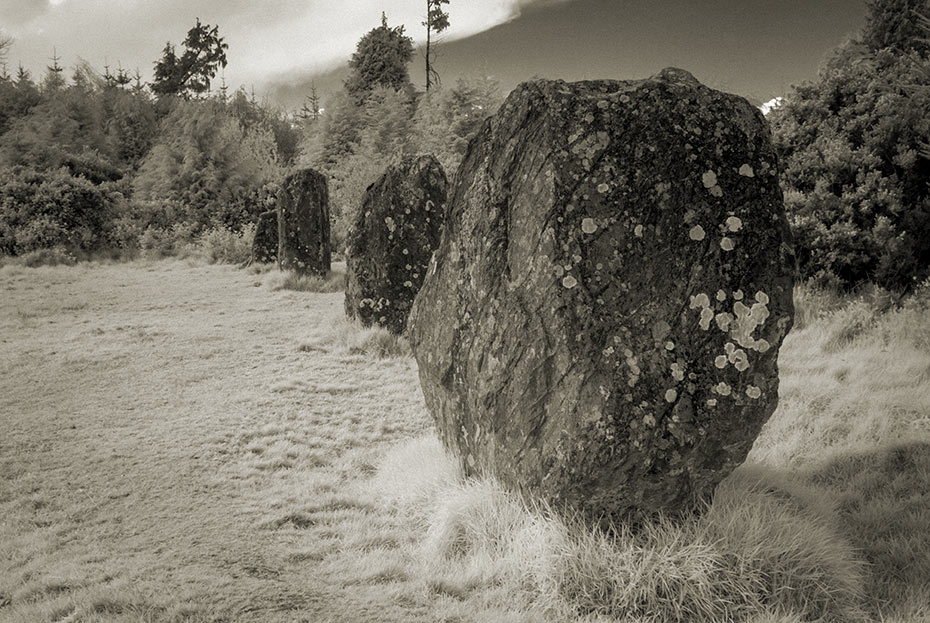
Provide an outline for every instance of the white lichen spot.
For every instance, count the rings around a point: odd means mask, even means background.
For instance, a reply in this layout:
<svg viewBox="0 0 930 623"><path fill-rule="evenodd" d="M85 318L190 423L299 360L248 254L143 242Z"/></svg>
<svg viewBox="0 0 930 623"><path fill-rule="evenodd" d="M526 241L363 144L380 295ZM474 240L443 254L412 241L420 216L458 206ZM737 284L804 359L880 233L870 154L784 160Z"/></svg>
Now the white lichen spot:
<svg viewBox="0 0 930 623"><path fill-rule="evenodd" d="M721 187L719 185L715 185L709 189L710 194L713 196L718 197L718 198L723 196L723 192Z"/></svg>
<svg viewBox="0 0 930 623"><path fill-rule="evenodd" d="M759 290L755 295L755 300L759 303L766 306L769 302L769 298L767 294Z"/></svg>
<svg viewBox="0 0 930 623"><path fill-rule="evenodd" d="M725 352L728 356L735 352L736 347L735 346L732 342L729 342L725 344L724 349Z"/></svg>
<svg viewBox="0 0 930 623"><path fill-rule="evenodd" d="M606 193L609 189L609 185L606 183L600 183L597 187L597 192L602 194Z"/></svg>
<svg viewBox="0 0 930 623"><path fill-rule="evenodd" d="M675 349L675 344L671 341L666 341L664 346L667 351L671 351Z"/></svg>
<svg viewBox="0 0 930 623"><path fill-rule="evenodd" d="M742 299L744 295L741 289L739 289L733 293L733 296L734 300L738 301L742 300Z"/></svg>
<svg viewBox="0 0 930 623"><path fill-rule="evenodd" d="M682 381L684 378L684 365L679 362L675 362L671 364L670 368L673 378L677 381Z"/></svg>
<svg viewBox="0 0 930 623"><path fill-rule="evenodd" d="M656 421L653 415L649 414L647 414L643 419L643 423L650 428L655 427L656 423Z"/></svg>
<svg viewBox="0 0 930 623"><path fill-rule="evenodd" d="M696 241L700 241L704 239L706 234L703 228L699 225L696 225L689 230L689 239Z"/></svg>
<svg viewBox="0 0 930 623"><path fill-rule="evenodd" d="M677 390L673 388L669 388L665 393L665 400L670 403L673 403L677 398Z"/></svg>
<svg viewBox="0 0 930 623"><path fill-rule="evenodd" d="M705 293L700 293L697 295L692 295L690 298L690 309L703 308L709 307L710 303L709 296Z"/></svg>
<svg viewBox="0 0 930 623"><path fill-rule="evenodd" d="M748 163L744 163L740 168L738 172L741 176L752 178L754 177L754 172L752 167Z"/></svg>
<svg viewBox="0 0 930 623"><path fill-rule="evenodd" d="M392 217L389 216L384 219L386 225L389 232L394 232L396 228L396 226L395 222Z"/></svg>
<svg viewBox="0 0 930 623"><path fill-rule="evenodd" d="M643 235L643 225L641 224L637 224L634 229L634 235L641 238Z"/></svg>
<svg viewBox="0 0 930 623"><path fill-rule="evenodd" d="M725 382L720 382L713 388L716 393L722 396L729 396L731 393L731 387Z"/></svg>
<svg viewBox="0 0 930 623"><path fill-rule="evenodd" d="M736 232L740 230L743 224L740 218L735 216L731 216L726 219L726 225L727 229L731 232Z"/></svg>
<svg viewBox="0 0 930 623"><path fill-rule="evenodd" d="M582 231L586 234L590 234L594 233L597 229L597 225L593 218L587 217L582 220L581 227Z"/></svg>
<svg viewBox="0 0 930 623"><path fill-rule="evenodd" d="M717 185L717 178L716 173L712 170L707 170L702 176L702 182L705 188L709 189Z"/></svg>
<svg viewBox="0 0 930 623"><path fill-rule="evenodd" d="M566 275L562 280L562 284L564 288L571 289L577 285L577 280L571 275Z"/></svg>
<svg viewBox="0 0 930 623"><path fill-rule="evenodd" d="M404 248L402 251L402 252L404 255L408 255L409 253L408 249Z"/></svg>
<svg viewBox="0 0 930 623"><path fill-rule="evenodd" d="M717 291L716 296L716 300L720 302L721 302L725 301L727 296L725 292L721 289Z"/></svg>
<svg viewBox="0 0 930 623"><path fill-rule="evenodd" d="M707 406L711 407L715 407L717 404L717 400L712 398L713 399L708 399L706 402Z"/></svg>
<svg viewBox="0 0 930 623"><path fill-rule="evenodd" d="M734 248L734 244L732 240L728 237L723 237L719 243L721 248L725 251L732 251Z"/></svg>
<svg viewBox="0 0 930 623"><path fill-rule="evenodd" d="M409 280L404 282L404 287L411 288L413 287L413 283Z"/></svg>
<svg viewBox="0 0 930 623"><path fill-rule="evenodd" d="M756 350L761 353L767 352L771 347L770 343L764 339L756 340L755 345Z"/></svg>
<svg viewBox="0 0 930 623"><path fill-rule="evenodd" d="M722 369L726 367L728 363L728 359L726 355L721 355L716 357L714 363L717 368Z"/></svg>
<svg viewBox="0 0 930 623"><path fill-rule="evenodd" d="M725 332L727 330L734 319L732 315L726 312L722 312L715 316L715 321L717 325L720 330Z"/></svg>
<svg viewBox="0 0 930 623"><path fill-rule="evenodd" d="M747 396L753 399L758 399L761 395L761 389L753 385L748 385L745 391Z"/></svg>
<svg viewBox="0 0 930 623"><path fill-rule="evenodd" d="M710 328L710 324L714 317L713 309L706 307L701 310L699 325L701 329L706 331Z"/></svg>

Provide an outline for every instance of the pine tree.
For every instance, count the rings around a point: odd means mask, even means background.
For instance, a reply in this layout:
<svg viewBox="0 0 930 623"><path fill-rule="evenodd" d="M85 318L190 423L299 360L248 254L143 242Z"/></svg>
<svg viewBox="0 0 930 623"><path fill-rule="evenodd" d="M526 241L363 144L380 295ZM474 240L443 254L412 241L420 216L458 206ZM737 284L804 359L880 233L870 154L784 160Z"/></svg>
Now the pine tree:
<svg viewBox="0 0 930 623"><path fill-rule="evenodd" d="M43 89L47 93L53 93L65 87L66 83L63 77L63 69L59 64L60 57L57 55L57 51L53 47L53 55L50 59L53 65L47 66L47 73L42 85Z"/></svg>
<svg viewBox="0 0 930 623"><path fill-rule="evenodd" d="M930 51L930 40L921 25L930 19L930 4L925 0L868 0L867 5L867 20L862 36L863 43L873 52L886 48L895 48L900 54L912 51L925 55Z"/></svg>
<svg viewBox="0 0 930 623"><path fill-rule="evenodd" d="M426 91L428 92L433 83L439 84L440 81L438 73L431 62L430 56L431 50L431 38L433 34L438 34L449 28L449 17L448 13L444 12L442 5L449 3L449 0L427 0L427 13L426 20L422 23L426 28L427 37L425 51Z"/></svg>
<svg viewBox="0 0 930 623"><path fill-rule="evenodd" d="M194 27L188 31L184 44L185 50L181 56L177 55L173 44L167 42L163 52L162 59L155 63L154 79L151 87L156 96L177 95L187 98L209 92L212 79L220 68L225 68L227 64L226 51L229 47L218 34L218 27L202 24L198 18Z"/></svg>
<svg viewBox="0 0 930 623"><path fill-rule="evenodd" d="M363 36L351 58L349 65L352 71L345 83L345 88L357 103L361 103L376 86L381 86L397 91L411 87L407 66L412 58L414 51L412 38L404 35L404 26L389 27L386 16L383 12L381 25Z"/></svg>

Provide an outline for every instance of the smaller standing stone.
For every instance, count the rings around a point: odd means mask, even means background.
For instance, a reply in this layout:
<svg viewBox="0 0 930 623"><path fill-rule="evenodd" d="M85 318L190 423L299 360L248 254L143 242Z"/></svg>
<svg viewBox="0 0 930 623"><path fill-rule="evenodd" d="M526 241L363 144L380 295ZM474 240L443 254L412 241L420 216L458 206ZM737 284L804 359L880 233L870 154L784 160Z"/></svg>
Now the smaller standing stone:
<svg viewBox="0 0 930 623"><path fill-rule="evenodd" d="M312 169L302 169L286 177L277 195L278 239L278 265L281 270L293 270L301 274L315 273L323 276L329 272L331 264L331 247L327 181L323 175Z"/></svg>
<svg viewBox="0 0 930 623"><path fill-rule="evenodd" d="M345 309L349 318L356 317L365 325L379 324L395 334L403 333L412 304L426 274L433 251L438 246L448 185L446 176L438 160L429 154L416 157L409 157L387 169L383 175L367 189L362 206L348 235Z"/></svg>
<svg viewBox="0 0 930 623"><path fill-rule="evenodd" d="M274 210L269 210L259 215L253 240L251 255L251 262L266 263L275 262L277 258L278 246L278 231L277 212Z"/></svg>

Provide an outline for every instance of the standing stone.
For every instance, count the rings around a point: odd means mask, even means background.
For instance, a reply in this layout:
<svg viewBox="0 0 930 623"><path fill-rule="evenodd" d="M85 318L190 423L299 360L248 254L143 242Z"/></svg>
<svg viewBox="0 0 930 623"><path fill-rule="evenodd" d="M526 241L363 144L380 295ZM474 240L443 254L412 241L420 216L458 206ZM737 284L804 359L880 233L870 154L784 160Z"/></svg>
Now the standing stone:
<svg viewBox="0 0 930 623"><path fill-rule="evenodd" d="M357 317L364 325L379 324L395 334L403 333L413 301L422 284L434 249L438 246L448 185L443 169L435 157L424 155L404 159L401 163L389 167L381 177L366 190L362 205L347 239L345 311L349 317Z"/></svg>
<svg viewBox="0 0 930 623"><path fill-rule="evenodd" d="M293 270L301 274L313 273L326 276L331 266L330 230L327 181L324 176L312 169L302 169L286 177L277 195L278 239L278 265L281 270Z"/></svg>
<svg viewBox="0 0 930 623"><path fill-rule="evenodd" d="M411 313L409 333L426 402L445 445L458 456L466 475L491 474L511 488L556 505L573 507L589 518L639 521L660 512L677 515L710 496L716 485L742 461L777 403L777 351L793 320L792 286L795 262L768 127L760 112L742 98L705 88L684 70L668 69L643 81L535 81L519 85L471 143L452 189L441 242Z"/></svg>
<svg viewBox="0 0 930 623"><path fill-rule="evenodd" d="M260 214L257 223L252 245L251 256L251 262L267 263L276 261L278 249L278 219L276 210L270 210Z"/></svg>

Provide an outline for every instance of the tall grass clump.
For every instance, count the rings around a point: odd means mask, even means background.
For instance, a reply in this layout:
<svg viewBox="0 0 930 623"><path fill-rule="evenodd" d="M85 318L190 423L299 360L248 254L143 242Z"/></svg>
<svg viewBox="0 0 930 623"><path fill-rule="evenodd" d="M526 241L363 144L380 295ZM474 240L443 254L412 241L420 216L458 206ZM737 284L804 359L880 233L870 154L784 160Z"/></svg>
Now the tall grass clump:
<svg viewBox="0 0 930 623"><path fill-rule="evenodd" d="M410 356L410 347L405 337L396 335L379 326L364 327L359 322L342 318L326 326L318 328L300 343L299 349L303 351L313 351L334 352L352 355L363 355L380 359Z"/></svg>
<svg viewBox="0 0 930 623"><path fill-rule="evenodd" d="M332 268L326 276L321 276L313 274L300 274L294 271L273 271L266 274L264 285L273 291L287 290L300 292L327 293L342 292L345 287L345 270L344 263L334 262Z"/></svg>
<svg viewBox="0 0 930 623"><path fill-rule="evenodd" d="M789 623L793 621L863 621L864 566L843 534L831 497L816 487L782 477L768 469L743 468L724 481L705 511L674 521L660 517L634 531L622 524L607 530L590 526L577 517L528 503L490 478L451 483L457 472L451 458L434 442L419 441L415 447L402 447L386 456L372 485L422 531L412 550L422 582L434 592L465 599L474 594L496 606L554 621L616 620L650 622L693 621L744 621ZM422 449L435 463L432 469L410 455ZM430 473L444 474L436 478L424 477Z"/></svg>

